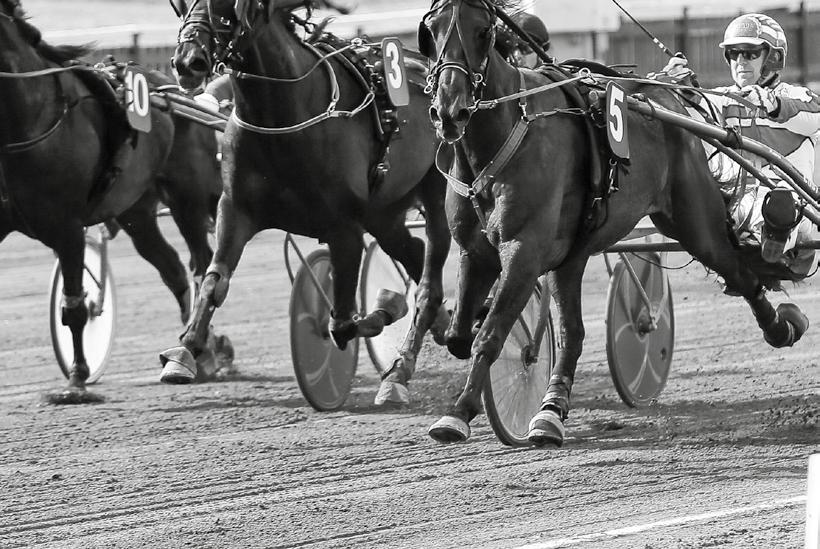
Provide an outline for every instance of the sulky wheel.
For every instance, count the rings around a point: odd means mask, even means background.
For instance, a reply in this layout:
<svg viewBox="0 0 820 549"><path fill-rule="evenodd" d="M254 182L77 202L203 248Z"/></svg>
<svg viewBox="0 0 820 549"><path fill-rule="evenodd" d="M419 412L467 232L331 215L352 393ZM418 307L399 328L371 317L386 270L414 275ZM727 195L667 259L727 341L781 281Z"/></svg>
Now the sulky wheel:
<svg viewBox="0 0 820 549"><path fill-rule="evenodd" d="M83 331L83 344L86 360L90 373L86 383L91 384L97 381L102 375L107 365L114 340L117 308L113 275L101 249L103 245L91 237L87 237L84 260L83 287L87 293L86 302L89 312L89 317ZM74 359L74 349L71 330L62 324L62 309L63 279L59 259L53 269L51 279L50 304L50 326L52 345L61 370L67 378Z"/></svg>
<svg viewBox="0 0 820 549"><path fill-rule="evenodd" d="M654 253L635 254L636 260L625 263L626 256L616 264L608 287L607 304L606 348L610 373L621 399L630 407L646 407L657 398L665 386L669 374L674 344L674 323L672 294L667 275L661 266L658 254ZM651 304L652 314L628 268L628 264L632 266L639 282Z"/></svg>
<svg viewBox="0 0 820 549"><path fill-rule="evenodd" d="M528 434L530 420L539 410L546 391L555 356L555 344L553 326L549 308L545 306L546 326L538 348L537 360L533 360L533 341L541 310L541 289L536 288L512 329L497 360L491 366L483 394L484 407L493 431L502 443L511 446L529 446Z"/></svg>
<svg viewBox="0 0 820 549"><path fill-rule="evenodd" d="M301 391L311 406L320 411L330 411L338 409L344 404L350 391L355 374L358 355L358 338L350 341L345 350L340 350L334 345L329 333L328 324L331 309L310 274L311 270L327 296L333 298L330 257L329 250L319 249L309 254L295 276L292 289L290 305L290 330L292 359L296 378Z"/></svg>
<svg viewBox="0 0 820 549"><path fill-rule="evenodd" d="M368 353L376 370L382 374L390 368L399 348L408 332L415 315L415 296L416 284L406 273L401 265L384 252L374 240L368 247L365 256L360 284L360 292L363 311L370 312L376 301L379 290L384 288L405 294L408 310L408 314L392 324L385 327L382 333L377 336L365 339Z"/></svg>

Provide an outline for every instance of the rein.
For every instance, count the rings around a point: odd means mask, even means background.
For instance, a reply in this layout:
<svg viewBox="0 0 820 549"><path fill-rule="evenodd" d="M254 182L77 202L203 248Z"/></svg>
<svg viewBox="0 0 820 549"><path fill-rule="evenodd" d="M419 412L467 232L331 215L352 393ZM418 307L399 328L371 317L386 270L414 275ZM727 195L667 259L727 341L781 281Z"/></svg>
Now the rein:
<svg viewBox="0 0 820 549"><path fill-rule="evenodd" d="M60 89L60 96L62 99L62 111L49 128L39 135L33 138L23 141L0 145L0 154L10 154L19 153L28 150L49 137L57 131L68 113L70 109L69 102ZM33 78L63 73L72 70L94 70L80 65L66 67L59 67L19 73L0 72L0 78L19 79ZM63 88L61 87L58 76L58 87Z"/></svg>
<svg viewBox="0 0 820 549"><path fill-rule="evenodd" d="M358 106L351 111L335 110L340 97L340 89L335 71L328 59L354 46L353 44L324 55L309 43L303 43L306 48L317 56L319 60L306 74L296 78L285 79L232 71L228 74L232 74L237 78L244 78L283 83L299 82L312 73L318 66L323 65L326 69L330 80L331 96L330 103L325 111L307 120L290 126L272 127L256 125L241 119L234 108L230 118L241 128L258 133L268 135L293 133L317 124L331 118L352 118L374 102L376 93L370 88ZM231 71L226 66L225 70Z"/></svg>
<svg viewBox="0 0 820 549"><path fill-rule="evenodd" d="M362 39L356 37L348 45L325 54L308 42L300 41L305 48L317 57L317 61L302 75L294 78L280 78L234 70L223 61L219 60L214 71L218 74L228 74L238 79L251 80L274 83L297 83L303 81L321 67L324 67L328 75L331 96L328 106L323 112L304 121L288 126L265 126L254 124L242 119L234 108L230 118L241 128L258 133L268 135L273 135L293 133L315 125L332 118L352 118L375 102L375 93L372 88L368 88L361 102L353 110L337 110L336 107L341 95L338 78L330 61L333 57L342 55L345 51L365 45Z"/></svg>

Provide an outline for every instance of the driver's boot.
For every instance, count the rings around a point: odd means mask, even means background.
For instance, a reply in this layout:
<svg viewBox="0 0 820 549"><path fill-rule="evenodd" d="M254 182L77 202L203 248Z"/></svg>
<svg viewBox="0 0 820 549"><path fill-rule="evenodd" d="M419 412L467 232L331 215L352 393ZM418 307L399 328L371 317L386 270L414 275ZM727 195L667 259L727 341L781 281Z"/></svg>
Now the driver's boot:
<svg viewBox="0 0 820 549"><path fill-rule="evenodd" d="M761 212L764 222L761 233L761 256L767 263L780 263L792 230L796 227L802 218L802 209L796 201L792 191L778 188L770 191L765 197L761 208Z"/></svg>

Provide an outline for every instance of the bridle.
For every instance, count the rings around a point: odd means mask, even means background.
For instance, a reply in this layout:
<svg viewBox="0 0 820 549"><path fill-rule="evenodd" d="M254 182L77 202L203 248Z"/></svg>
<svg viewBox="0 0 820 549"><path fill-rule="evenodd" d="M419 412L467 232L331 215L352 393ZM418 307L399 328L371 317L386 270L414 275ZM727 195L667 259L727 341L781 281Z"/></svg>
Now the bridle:
<svg viewBox="0 0 820 549"><path fill-rule="evenodd" d="M191 43L197 46L205 53L208 67L207 70L209 74L213 67L213 58L212 51L216 42L214 35L215 32L207 9L195 9L201 0L195 0L185 15L178 34L177 42L178 46L187 43ZM172 57L172 65L176 69L174 61Z"/></svg>
<svg viewBox="0 0 820 549"><path fill-rule="evenodd" d="M269 0L244 0L243 5L256 4L257 9L253 13L252 19L240 20L214 14L209 3L206 11L207 17L202 23L209 26L208 31L215 46L214 50L211 54L219 73L227 66L243 61L242 51L246 48L244 43L252 40L254 30L257 26L257 22L261 15L266 23L269 17L268 12L268 6ZM306 6L310 2L305 0ZM236 5L241 3L237 0ZM206 52L210 50L203 48ZM197 4L201 0L196 0Z"/></svg>
<svg viewBox="0 0 820 549"><path fill-rule="evenodd" d="M419 36L420 50L430 58L433 38L427 20L448 6L452 6L452 16L448 24L442 47L435 60L428 75L425 93L434 94L438 87L441 76L446 69L455 70L464 74L467 78L470 84L473 103L477 104L482 95L487 78L487 73L490 55L496 39L496 33L497 7L490 0L438 0L424 16L419 26ZM464 33L460 21L460 10L464 3L471 4L474 8L484 9L490 15L489 40L489 46L483 59L478 63L474 63L464 45L465 41ZM445 59L445 53L449 42L455 33L465 62Z"/></svg>
<svg viewBox="0 0 820 549"><path fill-rule="evenodd" d="M301 76L285 78L249 73L231 67L243 61L241 53L244 49L246 41L253 40L255 31L263 26L259 24L260 16L263 24L269 23L270 15L268 4L270 0L245 0L243 5L247 10L248 2L253 2L256 8L249 19L246 13L239 14L235 10L236 18L228 18L214 14L209 4L207 8L207 18L200 14L196 20L192 20L191 25L197 24L211 26L212 38L216 48L211 54L215 63L214 72L221 74L231 74L235 79L252 80L274 84L291 84L303 81L317 70L323 68L327 71L331 100L324 111L301 122L287 126L260 126L242 119L235 108L230 117L239 127L256 133L272 135L292 133L322 122L331 118L351 118L375 102L375 92L366 82L361 81L366 91L360 104L350 110L336 109L341 92L337 76L329 60L333 57L342 55L346 50L363 45L362 39L353 39L350 44L327 53L321 52L309 43L302 42L303 46L317 57L317 61ZM302 0L302 5L310 11L312 4L311 0ZM209 49L202 48L207 54ZM194 10L187 12L191 15Z"/></svg>

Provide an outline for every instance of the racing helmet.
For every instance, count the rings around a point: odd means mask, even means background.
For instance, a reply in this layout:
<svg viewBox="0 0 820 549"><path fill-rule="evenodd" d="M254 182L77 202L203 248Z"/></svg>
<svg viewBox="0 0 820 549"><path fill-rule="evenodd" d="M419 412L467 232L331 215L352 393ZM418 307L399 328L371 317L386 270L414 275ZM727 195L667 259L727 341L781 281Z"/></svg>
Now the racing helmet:
<svg viewBox="0 0 820 549"><path fill-rule="evenodd" d="M520 12L512 16L512 20L531 38L542 47L545 51L549 49L550 43L549 34L543 21L536 16L526 12Z"/></svg>
<svg viewBox="0 0 820 549"><path fill-rule="evenodd" d="M768 46L768 51L762 67L762 72L764 76L770 73L777 73L784 68L787 51L787 42L785 34L781 26L772 18L762 14L753 13L739 16L729 23L725 31L723 40L719 45L724 51L724 58L730 64L727 47L738 45Z"/></svg>

